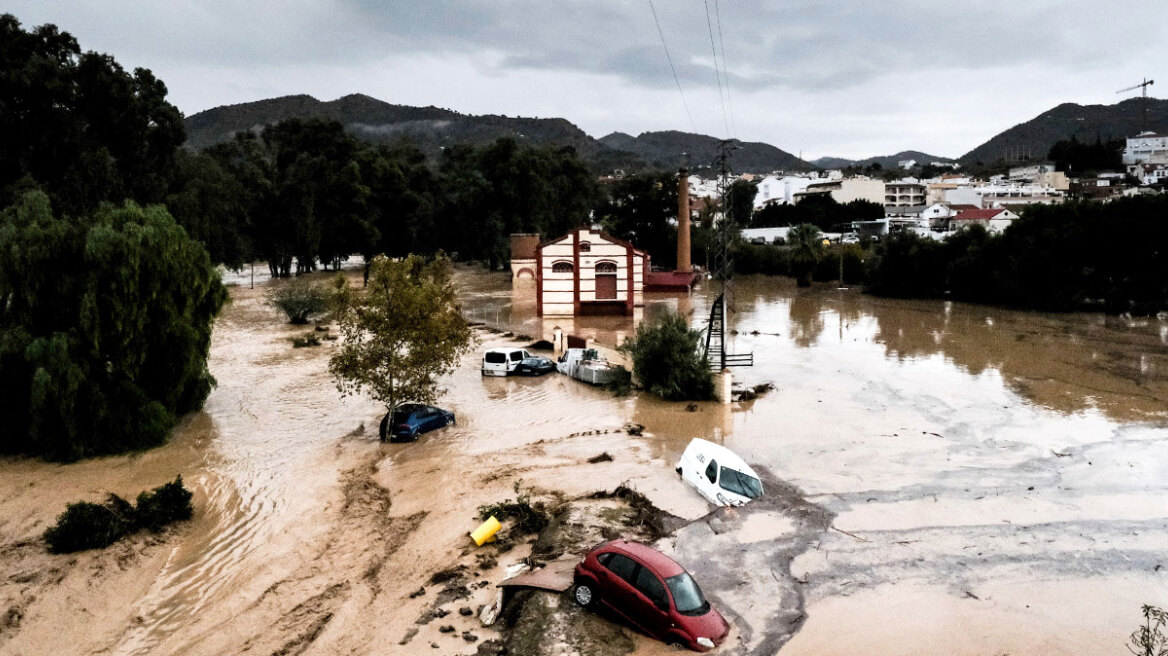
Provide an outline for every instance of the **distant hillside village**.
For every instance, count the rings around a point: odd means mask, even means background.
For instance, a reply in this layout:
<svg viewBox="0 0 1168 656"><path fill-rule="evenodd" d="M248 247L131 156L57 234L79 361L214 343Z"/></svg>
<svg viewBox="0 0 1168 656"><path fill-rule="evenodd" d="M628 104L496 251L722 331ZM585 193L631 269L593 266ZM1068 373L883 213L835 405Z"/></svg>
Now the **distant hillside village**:
<svg viewBox="0 0 1168 656"><path fill-rule="evenodd" d="M1094 172L1088 177L1074 177L1074 171L1059 171L1053 162L1027 163L1009 169L1008 173L982 179L960 172L958 163L932 162L927 165L934 171L944 168L949 171L930 178L905 177L891 181L860 174L845 175L845 171L791 172L777 171L767 175L745 174L737 177L758 185L753 205L756 212L774 205L794 205L812 196L827 195L840 204L864 200L884 207L884 218L837 225L835 233L824 233L828 238L846 241L865 237L874 239L900 231L910 231L924 237L942 239L965 227L978 224L997 234L1017 219L1022 206L1057 204L1069 199L1109 200L1113 198L1159 192L1168 178L1168 134L1145 132L1127 139L1122 170ZM691 174L688 185L697 210L704 203L714 205L719 195L718 180ZM788 227L747 227L742 234L753 243L784 243ZM913 159L898 163L906 171L920 166Z"/></svg>

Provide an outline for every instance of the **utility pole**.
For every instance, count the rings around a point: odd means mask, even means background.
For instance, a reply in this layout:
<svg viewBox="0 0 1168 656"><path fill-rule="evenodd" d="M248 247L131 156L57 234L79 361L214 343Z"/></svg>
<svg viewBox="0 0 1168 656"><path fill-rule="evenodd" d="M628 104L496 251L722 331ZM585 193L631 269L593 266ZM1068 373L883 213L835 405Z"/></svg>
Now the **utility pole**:
<svg viewBox="0 0 1168 656"><path fill-rule="evenodd" d="M720 220L715 215L714 244L710 266L711 277L720 282L721 292L712 305L710 317L706 332L706 357L718 372L725 372L729 366L752 366L753 354L727 354L725 339L726 331L726 313L733 308L732 280L734 267L731 252L738 229L732 215L729 211L732 199L728 197L731 185L729 181L730 173L729 160L731 152L737 148L732 140L719 141L719 154L714 160L719 169L719 180L718 184L721 212Z"/></svg>

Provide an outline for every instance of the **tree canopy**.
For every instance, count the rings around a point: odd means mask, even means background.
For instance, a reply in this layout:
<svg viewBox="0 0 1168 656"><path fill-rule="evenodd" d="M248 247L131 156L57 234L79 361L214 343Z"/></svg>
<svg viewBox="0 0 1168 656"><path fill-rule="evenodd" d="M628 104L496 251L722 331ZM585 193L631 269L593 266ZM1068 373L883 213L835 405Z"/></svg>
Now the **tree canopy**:
<svg viewBox="0 0 1168 656"><path fill-rule="evenodd" d="M343 344L330 360L329 368L343 396L365 392L385 405L390 413L403 402L433 403L441 393L438 378L452 370L471 345L471 330L455 304L455 291L450 278L450 261L443 256L427 259L413 254L401 260L378 256L372 261L367 289L353 290L340 278L338 320Z"/></svg>
<svg viewBox="0 0 1168 656"><path fill-rule="evenodd" d="M753 227L792 226L808 222L823 231L834 231L842 224L849 224L855 221L877 220L884 217L884 207L879 203L858 199L842 204L827 194L816 194L807 197L795 204L775 204L769 205L755 212L753 218Z"/></svg>
<svg viewBox="0 0 1168 656"><path fill-rule="evenodd" d="M596 218L604 227L607 232L618 238L632 242L637 248L647 251L653 259L654 264L670 268L676 265L677 227L672 221L677 215L678 205L678 186L676 175L672 173L629 175L617 181L610 187L607 199L601 203L596 212Z"/></svg>
<svg viewBox="0 0 1168 656"><path fill-rule="evenodd" d="M186 233L160 205L143 208L130 201L119 207L104 204L96 213L75 220L54 215L47 194L32 191L0 214L0 371L0 452L36 454L65 460L154 446L163 442L177 416L201 407L214 382L206 366L213 320L227 295L203 247Z"/></svg>
<svg viewBox="0 0 1168 656"><path fill-rule="evenodd" d="M48 194L56 210L68 216L93 211L103 201L119 202L128 198L144 204L161 202L166 195L176 149L186 139L181 113L165 100L167 87L147 69L137 68L130 75L110 55L82 51L73 36L47 24L26 32L10 13L0 16L0 147L0 208L13 203L28 189L41 189Z"/></svg>
<svg viewBox="0 0 1168 656"><path fill-rule="evenodd" d="M709 365L700 351L701 333L689 327L684 316L674 312L667 312L655 321L644 321L638 327L634 337L625 341L620 347L621 351L628 354L632 361L634 373L647 391L672 401L712 399L714 391L713 378Z"/></svg>

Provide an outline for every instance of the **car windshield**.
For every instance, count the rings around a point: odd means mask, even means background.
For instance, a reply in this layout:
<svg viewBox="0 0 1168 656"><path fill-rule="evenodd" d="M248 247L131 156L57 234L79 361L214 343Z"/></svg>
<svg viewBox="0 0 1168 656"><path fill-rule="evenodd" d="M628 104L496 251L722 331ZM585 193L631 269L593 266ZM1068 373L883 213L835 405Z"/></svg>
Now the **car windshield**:
<svg viewBox="0 0 1168 656"><path fill-rule="evenodd" d="M734 493L751 499L755 499L761 496L762 490L760 480L742 472L723 466L721 470L720 484L722 488Z"/></svg>
<svg viewBox="0 0 1168 656"><path fill-rule="evenodd" d="M676 609L682 614L694 616L704 614L709 610L709 606L696 582L688 573L684 572L665 580L673 598Z"/></svg>

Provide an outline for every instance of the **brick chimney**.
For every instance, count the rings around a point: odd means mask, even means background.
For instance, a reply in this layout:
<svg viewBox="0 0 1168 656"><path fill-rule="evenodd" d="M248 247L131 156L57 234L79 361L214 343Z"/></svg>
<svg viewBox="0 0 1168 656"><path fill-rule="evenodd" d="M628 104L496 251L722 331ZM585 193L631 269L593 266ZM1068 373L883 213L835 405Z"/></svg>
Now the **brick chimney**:
<svg viewBox="0 0 1168 656"><path fill-rule="evenodd" d="M690 208L688 192L688 169L682 167L679 171L679 191L677 251L677 271L688 273L692 271L691 258L690 215Z"/></svg>

